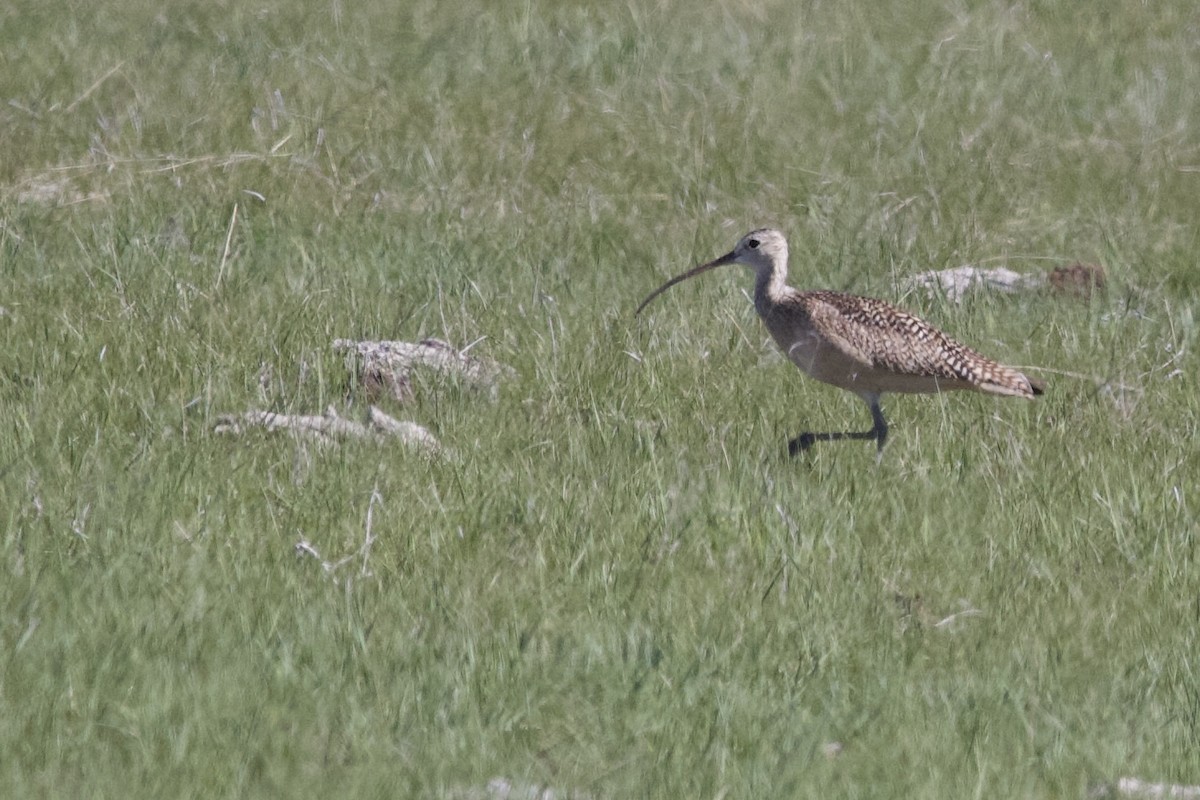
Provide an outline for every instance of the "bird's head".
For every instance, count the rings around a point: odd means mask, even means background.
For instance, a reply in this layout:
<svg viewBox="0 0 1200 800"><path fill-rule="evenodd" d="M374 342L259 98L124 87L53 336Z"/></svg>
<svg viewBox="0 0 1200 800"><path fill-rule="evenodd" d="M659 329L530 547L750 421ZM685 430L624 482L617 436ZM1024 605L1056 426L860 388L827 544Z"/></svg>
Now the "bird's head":
<svg viewBox="0 0 1200 800"><path fill-rule="evenodd" d="M641 303L634 315L638 314L656 297L670 287L687 279L721 266L732 264L741 264L752 268L757 274L770 273L787 269L788 247L786 239L780 231L769 228L761 228L748 233L740 239L732 251L714 260L696 267L671 279L653 292Z"/></svg>
<svg viewBox="0 0 1200 800"><path fill-rule="evenodd" d="M769 228L762 228L751 232L742 237L731 252L716 261L723 263L739 263L750 267L756 271L775 269L781 263L786 265L788 256L788 245L785 237L780 231Z"/></svg>

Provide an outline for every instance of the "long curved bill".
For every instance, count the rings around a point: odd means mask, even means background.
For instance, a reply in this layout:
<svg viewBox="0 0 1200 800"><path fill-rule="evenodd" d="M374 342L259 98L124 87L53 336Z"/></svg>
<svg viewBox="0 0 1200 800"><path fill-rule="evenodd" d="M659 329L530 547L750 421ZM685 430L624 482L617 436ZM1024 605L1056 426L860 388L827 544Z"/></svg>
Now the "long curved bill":
<svg viewBox="0 0 1200 800"><path fill-rule="evenodd" d="M736 254L732 251L710 262L700 265L672 278L647 296L635 311L635 316L639 315L644 308L653 300L669 288L683 281L718 267L734 263L736 259Z"/></svg>

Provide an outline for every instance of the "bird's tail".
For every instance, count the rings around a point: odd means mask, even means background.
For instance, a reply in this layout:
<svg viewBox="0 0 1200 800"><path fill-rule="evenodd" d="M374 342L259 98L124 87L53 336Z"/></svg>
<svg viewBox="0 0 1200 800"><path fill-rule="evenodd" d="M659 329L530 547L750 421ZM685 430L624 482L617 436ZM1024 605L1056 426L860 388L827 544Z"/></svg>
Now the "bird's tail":
<svg viewBox="0 0 1200 800"><path fill-rule="evenodd" d="M1031 378L1014 369L997 365L989 370L986 376L978 385L978 389L986 393L1032 399L1045 393L1047 386L1043 380Z"/></svg>

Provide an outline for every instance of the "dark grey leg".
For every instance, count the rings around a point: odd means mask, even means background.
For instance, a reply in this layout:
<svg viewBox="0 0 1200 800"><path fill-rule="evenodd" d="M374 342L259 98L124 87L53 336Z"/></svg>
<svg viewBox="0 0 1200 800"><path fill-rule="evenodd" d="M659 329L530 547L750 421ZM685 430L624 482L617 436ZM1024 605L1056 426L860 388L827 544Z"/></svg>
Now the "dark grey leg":
<svg viewBox="0 0 1200 800"><path fill-rule="evenodd" d="M806 451L817 441L832 441L849 439L856 440L875 440L877 444L877 457L881 457L888 433L888 425L882 413L879 394L865 393L859 396L868 404L872 415L873 429L863 432L804 432L788 442L788 451L790 456L795 456Z"/></svg>

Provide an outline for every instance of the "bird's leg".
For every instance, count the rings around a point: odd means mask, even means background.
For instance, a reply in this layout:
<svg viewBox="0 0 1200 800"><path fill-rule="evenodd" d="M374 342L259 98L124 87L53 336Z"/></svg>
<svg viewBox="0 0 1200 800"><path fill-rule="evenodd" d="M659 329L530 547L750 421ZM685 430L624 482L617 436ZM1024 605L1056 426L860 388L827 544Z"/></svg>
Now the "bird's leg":
<svg viewBox="0 0 1200 800"><path fill-rule="evenodd" d="M882 454L886 441L888 433L888 425L882 413L879 394L863 395L864 400L869 405L873 420L873 431L876 435L877 449L876 460L878 464L882 458Z"/></svg>
<svg viewBox="0 0 1200 800"><path fill-rule="evenodd" d="M832 441L848 439L859 440L875 440L877 444L877 458L881 457L888 433L888 427L880 406L880 395L876 393L865 393L860 395L870 408L873 420L873 429L863 432L804 432L788 442L788 450L790 457L806 451L817 441Z"/></svg>
<svg viewBox="0 0 1200 800"><path fill-rule="evenodd" d="M832 441L849 439L858 440L876 440L878 449L881 453L887 434L886 426L883 430L874 429L862 432L806 432L799 435L788 442L788 451L790 456L795 456L806 451L815 443L819 441Z"/></svg>

